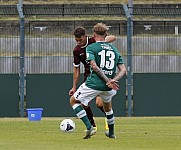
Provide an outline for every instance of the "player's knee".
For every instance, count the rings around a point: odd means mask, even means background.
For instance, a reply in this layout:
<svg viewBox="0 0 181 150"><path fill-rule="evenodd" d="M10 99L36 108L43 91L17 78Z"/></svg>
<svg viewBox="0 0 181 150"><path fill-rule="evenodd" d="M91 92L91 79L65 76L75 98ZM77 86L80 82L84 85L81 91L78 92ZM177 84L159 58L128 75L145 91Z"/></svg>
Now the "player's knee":
<svg viewBox="0 0 181 150"><path fill-rule="evenodd" d="M76 102L76 101L74 97L75 96L71 96L70 101L70 105L73 106Z"/></svg>
<svg viewBox="0 0 181 150"><path fill-rule="evenodd" d="M75 104L81 104L81 102L75 99L74 96L71 96L70 101L70 105L73 106Z"/></svg>
<svg viewBox="0 0 181 150"><path fill-rule="evenodd" d="M102 108L103 107L102 103L96 103L96 105L98 108Z"/></svg>
<svg viewBox="0 0 181 150"><path fill-rule="evenodd" d="M82 104L82 106L85 110L86 109L90 108L89 104L88 106Z"/></svg>
<svg viewBox="0 0 181 150"><path fill-rule="evenodd" d="M103 104L101 100L97 101L96 102L96 106L99 108L103 107Z"/></svg>

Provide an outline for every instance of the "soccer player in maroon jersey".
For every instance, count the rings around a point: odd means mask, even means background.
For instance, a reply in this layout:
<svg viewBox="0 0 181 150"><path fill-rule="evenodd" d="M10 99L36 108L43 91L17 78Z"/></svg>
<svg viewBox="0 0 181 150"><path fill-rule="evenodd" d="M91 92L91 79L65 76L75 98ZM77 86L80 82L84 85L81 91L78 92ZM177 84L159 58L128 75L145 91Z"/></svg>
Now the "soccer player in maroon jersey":
<svg viewBox="0 0 181 150"><path fill-rule="evenodd" d="M80 63L83 63L84 67L84 78L83 82L85 82L86 79L90 73L90 65L86 60L86 47L91 44L96 42L94 38L95 37L88 37L86 34L86 32L85 28L81 27L77 27L74 31L75 41L76 39L77 45L73 51L74 60L73 65L74 65L73 76L73 84L72 88L69 92L69 95L72 96L75 92L77 88L77 86L80 76ZM90 122L95 129L97 130L97 128L94 120L92 111L90 107L91 106L83 106L87 114L87 116L90 121ZM103 112L105 113L103 109L103 106L101 98L98 95L96 98L96 104L99 109ZM107 36L106 38L106 42L112 42L115 40L115 36ZM105 128L107 131L108 129L108 127L106 123ZM107 123L107 121L104 122Z"/></svg>

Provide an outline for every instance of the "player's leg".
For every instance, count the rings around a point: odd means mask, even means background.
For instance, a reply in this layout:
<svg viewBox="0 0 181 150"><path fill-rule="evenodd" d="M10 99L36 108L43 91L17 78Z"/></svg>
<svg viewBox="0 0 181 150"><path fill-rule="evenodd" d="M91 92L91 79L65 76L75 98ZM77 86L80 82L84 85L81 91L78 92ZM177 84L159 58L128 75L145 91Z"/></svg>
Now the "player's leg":
<svg viewBox="0 0 181 150"><path fill-rule="evenodd" d="M82 105L86 112L88 118L92 126L95 127L96 130L96 125L94 120L92 111L90 106L88 105L89 106Z"/></svg>
<svg viewBox="0 0 181 150"><path fill-rule="evenodd" d="M96 132L92 126L86 114L86 112L80 103L80 102L75 99L73 95L70 99L70 104L72 107L74 111L77 116L77 117L81 119L85 125L87 129L86 134L84 138L84 139L88 139L89 138L96 133Z"/></svg>
<svg viewBox="0 0 181 150"><path fill-rule="evenodd" d="M74 111L77 116L77 117L81 119L85 125L87 129L86 134L84 138L85 139L87 139L91 137L96 132L90 122L88 118L85 110L82 106L82 104L86 106L88 105L90 101L96 97L97 93L96 93L97 91L91 89L84 85L86 84L84 82L77 90L74 94L70 99L70 104L72 107ZM87 94L88 93L90 94Z"/></svg>
<svg viewBox="0 0 181 150"><path fill-rule="evenodd" d="M96 99L96 106L105 114L103 107L103 105L102 100L100 96L97 96Z"/></svg>
<svg viewBox="0 0 181 150"><path fill-rule="evenodd" d="M114 116L112 108L112 104L110 100L109 102L106 102L108 103L103 102L103 106L105 111L107 120L109 131L107 131L105 132L106 136L108 136L110 138L115 138L114 131Z"/></svg>
<svg viewBox="0 0 181 150"><path fill-rule="evenodd" d="M104 113L105 117L105 130L109 130L108 126L107 121L106 115L103 107L103 103L101 98L102 97L98 96L96 98L96 106Z"/></svg>
<svg viewBox="0 0 181 150"><path fill-rule="evenodd" d="M112 107L112 98L117 92L114 90L110 90L112 91L105 91L99 94L101 96L103 104L104 110L106 114L107 121L109 129L110 130L105 132L105 133L107 137L112 138L116 138L114 134L114 115Z"/></svg>
<svg viewBox="0 0 181 150"><path fill-rule="evenodd" d="M82 106L80 102L75 99L73 95L70 99L70 104L72 107L77 117L81 119L84 123L88 131L89 130L90 130L92 126L86 114L86 112Z"/></svg>

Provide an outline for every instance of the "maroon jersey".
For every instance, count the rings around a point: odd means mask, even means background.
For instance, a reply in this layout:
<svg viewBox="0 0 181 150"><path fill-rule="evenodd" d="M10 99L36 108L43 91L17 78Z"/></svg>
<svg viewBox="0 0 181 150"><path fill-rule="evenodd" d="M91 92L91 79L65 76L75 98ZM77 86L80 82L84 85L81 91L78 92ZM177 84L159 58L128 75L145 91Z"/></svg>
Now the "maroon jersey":
<svg viewBox="0 0 181 150"><path fill-rule="evenodd" d="M74 59L74 63L73 63L76 68L77 65L77 68L80 64L80 62L82 62L84 66L84 81L85 81L87 77L90 73L90 65L86 60L86 47L91 44L94 43L95 43L95 39L92 37L87 37L87 41L86 45L82 47L79 45L77 45L74 49L73 53Z"/></svg>

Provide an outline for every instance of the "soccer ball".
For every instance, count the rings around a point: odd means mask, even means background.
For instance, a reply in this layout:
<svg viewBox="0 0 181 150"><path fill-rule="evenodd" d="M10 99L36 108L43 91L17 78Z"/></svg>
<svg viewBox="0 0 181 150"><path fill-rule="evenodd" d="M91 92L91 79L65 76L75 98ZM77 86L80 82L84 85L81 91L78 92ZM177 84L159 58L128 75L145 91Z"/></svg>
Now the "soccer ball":
<svg viewBox="0 0 181 150"><path fill-rule="evenodd" d="M75 124L73 120L69 119L64 119L60 124L60 130L63 132L73 132L75 129Z"/></svg>

